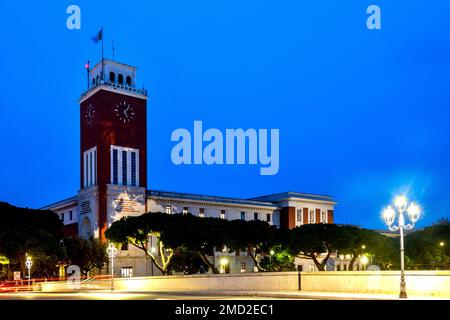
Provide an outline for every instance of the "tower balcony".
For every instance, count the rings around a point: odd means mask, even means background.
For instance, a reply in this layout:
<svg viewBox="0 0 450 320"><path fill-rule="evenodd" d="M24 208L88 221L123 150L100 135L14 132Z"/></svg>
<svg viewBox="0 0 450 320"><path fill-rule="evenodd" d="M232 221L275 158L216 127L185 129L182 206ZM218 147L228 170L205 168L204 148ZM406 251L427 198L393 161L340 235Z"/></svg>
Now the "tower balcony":
<svg viewBox="0 0 450 320"><path fill-rule="evenodd" d="M87 90L81 95L80 100L82 100L92 92L98 88L104 87L107 88L116 90L119 92L131 93L139 95L147 96L147 89L144 88L140 89L135 87L117 83L109 81L105 81L100 79L92 85L91 85L88 90Z"/></svg>

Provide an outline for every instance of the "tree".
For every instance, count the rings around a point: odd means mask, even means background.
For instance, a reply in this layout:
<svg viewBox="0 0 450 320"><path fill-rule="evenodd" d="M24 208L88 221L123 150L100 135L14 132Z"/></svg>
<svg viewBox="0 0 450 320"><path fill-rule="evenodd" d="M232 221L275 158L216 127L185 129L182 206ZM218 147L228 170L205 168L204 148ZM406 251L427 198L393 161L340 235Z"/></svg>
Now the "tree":
<svg viewBox="0 0 450 320"><path fill-rule="evenodd" d="M110 228L106 231L105 235L110 241L118 243L129 243L141 250L148 256L157 268L163 275L167 274L170 269L170 265L174 254L174 250L183 244L183 222L179 215L169 215L158 212L156 213L146 213L140 216L130 217L125 217L113 223ZM160 257L155 255L152 249L148 247L149 237L155 237L157 242L157 249Z"/></svg>
<svg viewBox="0 0 450 320"><path fill-rule="evenodd" d="M293 256L286 250L280 245L272 247L268 255L263 256L265 257L261 261L261 265L266 271L277 272L291 271L295 271L295 257Z"/></svg>
<svg viewBox="0 0 450 320"><path fill-rule="evenodd" d="M215 266L214 262L209 260L208 256L214 256L214 252L215 250L224 248L229 242L230 236L229 222L228 220L213 218L199 218L188 214L188 215L181 215L183 221L182 225L184 230L182 230L184 237L183 242L187 248L196 253L214 274L219 274L219 269Z"/></svg>
<svg viewBox="0 0 450 320"><path fill-rule="evenodd" d="M33 261L32 276L51 276L56 274L56 266L52 266L52 261L56 261L62 254L61 248L59 244L62 237L62 229L63 225L56 213L48 210L38 210L16 207L4 202L0 202L0 213L2 221L0 225L0 254L6 256L10 261L10 265L12 270L20 269L24 275L26 271L25 262L25 256L27 253L33 257Z"/></svg>
<svg viewBox="0 0 450 320"><path fill-rule="evenodd" d="M80 238L76 237L74 238L66 239L64 242L64 246L66 253L66 260L71 264L79 266L81 272L84 276L88 276L89 272L96 268L101 270L104 264L108 261L108 257L106 251L106 245L104 244L98 239L91 238L87 240Z"/></svg>
<svg viewBox="0 0 450 320"><path fill-rule="evenodd" d="M345 233L344 237L348 237L348 241L345 242L346 246L339 250L339 254L351 254L352 258L349 264L348 270L353 270L356 261L358 257L364 254L367 254L371 256L382 256L386 254L387 246L383 245L384 242L388 241L387 237L375 231L366 229L349 226L341 226L341 230Z"/></svg>
<svg viewBox="0 0 450 320"><path fill-rule="evenodd" d="M252 260L259 271L266 271L266 268L261 265L261 261L258 259L258 255L263 255L269 252L270 248L276 245L275 226L270 226L267 222L256 220L249 221L241 220L229 221L229 228L228 226L229 238L228 242L230 248L234 249L234 251L244 249Z"/></svg>
<svg viewBox="0 0 450 320"><path fill-rule="evenodd" d="M172 264L171 269L176 272L181 272L184 274L190 274L203 273L208 270L208 265L202 260L198 254L185 246L180 246L182 247L176 249L174 255L172 259Z"/></svg>
<svg viewBox="0 0 450 320"><path fill-rule="evenodd" d="M405 253L410 261L409 268L420 269L446 269L450 268L450 249L448 245L450 242L450 224L440 219L437 223L423 229L410 233L405 236Z"/></svg>
<svg viewBox="0 0 450 320"><path fill-rule="evenodd" d="M319 271L324 271L328 260L331 254L336 251L349 246L349 240L347 230L335 224L306 224L292 229L292 238L288 248L291 255L299 257L312 259ZM319 260L324 253L326 256Z"/></svg>

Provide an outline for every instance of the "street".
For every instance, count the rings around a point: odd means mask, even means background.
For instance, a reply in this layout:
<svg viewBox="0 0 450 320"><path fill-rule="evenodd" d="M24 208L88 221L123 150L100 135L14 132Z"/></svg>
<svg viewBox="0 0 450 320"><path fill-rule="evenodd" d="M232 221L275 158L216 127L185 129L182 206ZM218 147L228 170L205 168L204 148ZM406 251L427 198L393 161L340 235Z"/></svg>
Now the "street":
<svg viewBox="0 0 450 320"><path fill-rule="evenodd" d="M222 295L204 295L188 294L166 293L138 293L116 292L89 292L67 293L50 293L28 292L23 292L19 293L4 293L0 294L0 300L285 300L288 298L274 298L250 296Z"/></svg>

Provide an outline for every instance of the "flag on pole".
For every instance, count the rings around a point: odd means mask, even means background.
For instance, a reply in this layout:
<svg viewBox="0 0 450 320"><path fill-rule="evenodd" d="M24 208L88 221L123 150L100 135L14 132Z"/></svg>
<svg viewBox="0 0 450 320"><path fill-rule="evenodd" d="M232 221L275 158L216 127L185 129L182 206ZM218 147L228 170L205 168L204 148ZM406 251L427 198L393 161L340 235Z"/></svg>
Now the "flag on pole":
<svg viewBox="0 0 450 320"><path fill-rule="evenodd" d="M93 37L92 40L94 43L98 43L98 42L103 40L103 27L102 27L96 36Z"/></svg>

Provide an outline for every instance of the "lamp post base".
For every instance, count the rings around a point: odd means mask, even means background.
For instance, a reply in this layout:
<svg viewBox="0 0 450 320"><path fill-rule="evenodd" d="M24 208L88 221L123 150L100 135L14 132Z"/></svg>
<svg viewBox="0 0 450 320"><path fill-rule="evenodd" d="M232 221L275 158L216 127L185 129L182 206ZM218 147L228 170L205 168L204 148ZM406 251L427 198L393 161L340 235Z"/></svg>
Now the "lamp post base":
<svg viewBox="0 0 450 320"><path fill-rule="evenodd" d="M400 291L399 298L404 299L408 298L407 297L406 288L406 284L405 280L404 275L401 276Z"/></svg>

